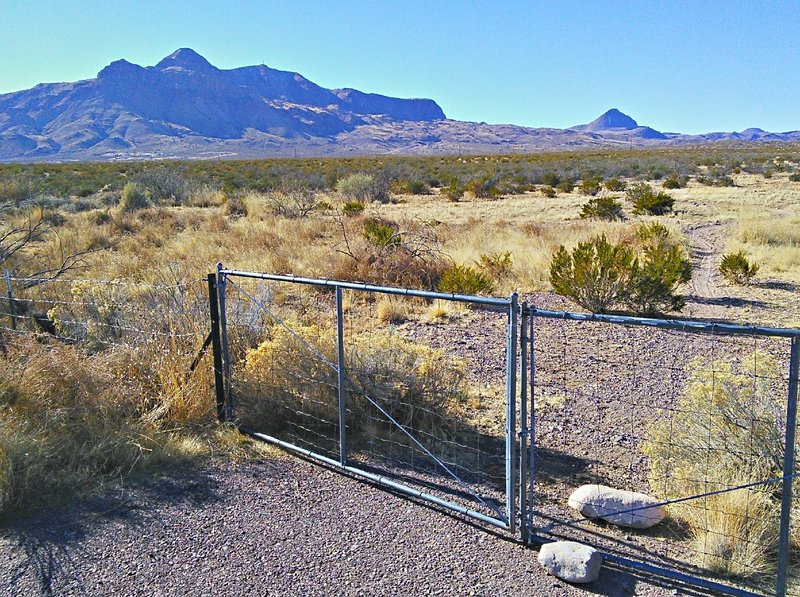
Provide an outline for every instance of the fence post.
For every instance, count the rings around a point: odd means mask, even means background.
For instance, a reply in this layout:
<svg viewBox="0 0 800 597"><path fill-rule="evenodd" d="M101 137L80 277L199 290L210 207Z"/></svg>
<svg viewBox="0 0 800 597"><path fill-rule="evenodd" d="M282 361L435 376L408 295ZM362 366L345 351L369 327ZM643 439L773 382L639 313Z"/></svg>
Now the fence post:
<svg viewBox="0 0 800 597"><path fill-rule="evenodd" d="M214 375L217 419L221 422L225 422L225 394L223 374L223 362L220 333L219 308L219 299L217 289L217 276L214 272L207 275L209 300L212 346Z"/></svg>
<svg viewBox="0 0 800 597"><path fill-rule="evenodd" d="M342 467L347 466L346 437L346 420L345 363L343 323L342 288L336 285L336 305L337 327L337 374L339 429L339 459Z"/></svg>
<svg viewBox="0 0 800 597"><path fill-rule="evenodd" d="M529 369L530 367L529 382L529 395L530 399L529 414L529 453L528 464L529 468L528 475L528 511L526 512L528 529L529 535L533 530L533 517L535 501L536 471L535 455L536 443L535 387L536 370L535 353L535 317L529 309L529 327L528 340L530 353Z"/></svg>
<svg viewBox="0 0 800 597"><path fill-rule="evenodd" d="M515 475L516 413L517 343L518 296L515 292L510 295L508 328L507 333L507 360L506 383L507 397L506 430L506 505L509 532L513 534L516 532L516 514L515 510L516 504L515 494L516 482Z"/></svg>
<svg viewBox="0 0 800 597"><path fill-rule="evenodd" d="M523 302L521 306L520 333L520 422L521 428L519 436L519 505L521 539L526 545L529 541L529 530L527 517L528 507L528 495L527 491L528 481L528 443L529 433L527 409L528 403L528 369L528 361L527 357L528 343L527 328L529 315L527 302Z"/></svg>
<svg viewBox="0 0 800 597"><path fill-rule="evenodd" d="M5 279L7 290L7 296L12 328L13 330L17 330L16 321L15 310L11 278L9 270L5 269Z"/></svg>
<svg viewBox="0 0 800 597"><path fill-rule="evenodd" d="M222 272L223 268L222 263L217 263L217 287L219 302L219 312L220 336L223 362L222 367L224 386L225 412L225 419L228 421L233 421L235 416L233 397L231 391L231 370L230 353L227 329L226 298L226 289L227 283L225 274Z"/></svg>
<svg viewBox="0 0 800 597"><path fill-rule="evenodd" d="M790 366L786 424L783 476L781 517L776 596L781 597L786 596L789 563L791 514L792 506L792 493L794 477L797 415L798 382L800 363L800 338L793 336L791 343Z"/></svg>

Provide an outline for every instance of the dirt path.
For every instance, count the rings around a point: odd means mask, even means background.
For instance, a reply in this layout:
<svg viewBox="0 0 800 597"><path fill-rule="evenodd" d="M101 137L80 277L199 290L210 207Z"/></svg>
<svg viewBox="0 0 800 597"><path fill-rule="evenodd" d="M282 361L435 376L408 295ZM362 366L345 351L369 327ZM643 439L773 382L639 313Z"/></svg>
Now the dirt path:
<svg viewBox="0 0 800 597"><path fill-rule="evenodd" d="M537 552L466 521L290 457L240 464L219 464L156 481L0 526L0 594L9 596L54 595L438 595L602 595L619 597L686 594L613 569L604 569L598 582L578 588L546 575L536 561Z"/></svg>
<svg viewBox="0 0 800 597"><path fill-rule="evenodd" d="M701 317L716 318L725 316L725 303L721 287L721 278L718 272L718 262L717 257L722 249L722 239L726 228L725 224L718 222L690 226L684 231L690 243L693 267L692 278L686 291L687 301L686 314L692 317Z"/></svg>

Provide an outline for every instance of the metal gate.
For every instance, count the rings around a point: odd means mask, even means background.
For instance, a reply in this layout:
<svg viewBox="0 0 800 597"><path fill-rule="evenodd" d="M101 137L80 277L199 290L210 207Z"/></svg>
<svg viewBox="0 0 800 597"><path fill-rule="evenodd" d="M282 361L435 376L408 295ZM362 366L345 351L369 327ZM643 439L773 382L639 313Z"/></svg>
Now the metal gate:
<svg viewBox="0 0 800 597"><path fill-rule="evenodd" d="M791 560L800 537L792 488L796 482L795 445L800 331L699 322L574 313L530 307L513 294L507 298L489 298L224 269L208 275L218 416L248 434L313 460L506 531L530 545L561 539L577 540L599 548L607 562L725 595L800 594ZM586 516L569 507L568 498L578 485L610 485L620 490L654 495L670 515L650 530L623 529L602 520L611 515L635 514L637 507ZM735 455L743 476L721 477L725 454ZM742 528L719 532L714 517L731 519ZM768 520L775 536L751 528L758 519ZM773 465L756 477L753 462ZM764 570L751 571L762 554ZM690 430L701 429L707 437L691 437Z"/></svg>
<svg viewBox="0 0 800 597"><path fill-rule="evenodd" d="M501 529L518 532L518 472L517 396L519 308L515 294L505 299L459 295L223 269L220 264L216 273L208 276L215 361L218 413L221 419L235 422L243 432L301 455ZM492 329L497 341L484 354L451 338L453 326L445 320L430 326L397 325L390 314L373 315L386 304L395 309L463 309L459 317L479 321L481 335ZM468 379L465 361L492 360L492 373L482 379Z"/></svg>

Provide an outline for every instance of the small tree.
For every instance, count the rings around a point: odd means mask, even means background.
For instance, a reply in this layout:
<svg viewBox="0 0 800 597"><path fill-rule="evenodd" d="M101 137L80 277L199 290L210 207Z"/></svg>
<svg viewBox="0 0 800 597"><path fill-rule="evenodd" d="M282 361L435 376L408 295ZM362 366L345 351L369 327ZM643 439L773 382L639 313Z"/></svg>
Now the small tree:
<svg viewBox="0 0 800 597"><path fill-rule="evenodd" d="M586 219L598 219L610 221L623 219L622 205L613 197L593 197L584 204L581 209L580 217Z"/></svg>
<svg viewBox="0 0 800 597"><path fill-rule="evenodd" d="M573 300L581 306L595 313L608 312L613 306L626 300L631 292L635 273L637 268L633 249L621 244L610 244L603 235L578 244L571 253L561 246L554 256L550 266L550 283L556 292Z"/></svg>
<svg viewBox="0 0 800 597"><path fill-rule="evenodd" d="M749 284L751 280L759 270L759 265L755 263L751 263L747 258L743 250L738 252L725 254L722 256L719 271L728 282L734 284Z"/></svg>

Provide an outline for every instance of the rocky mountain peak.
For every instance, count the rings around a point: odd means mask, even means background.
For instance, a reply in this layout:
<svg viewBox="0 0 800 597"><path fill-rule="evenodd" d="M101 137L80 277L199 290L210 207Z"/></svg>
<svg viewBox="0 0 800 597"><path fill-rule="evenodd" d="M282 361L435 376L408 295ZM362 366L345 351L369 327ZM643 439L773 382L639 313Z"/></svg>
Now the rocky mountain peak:
<svg viewBox="0 0 800 597"><path fill-rule="evenodd" d="M217 70L205 58L190 48L181 48L160 61L154 68L161 70L176 67L189 71L200 71Z"/></svg>
<svg viewBox="0 0 800 597"><path fill-rule="evenodd" d="M597 132L607 130L631 130L637 128L639 125L634 119L615 108L612 108L587 125L588 130Z"/></svg>

